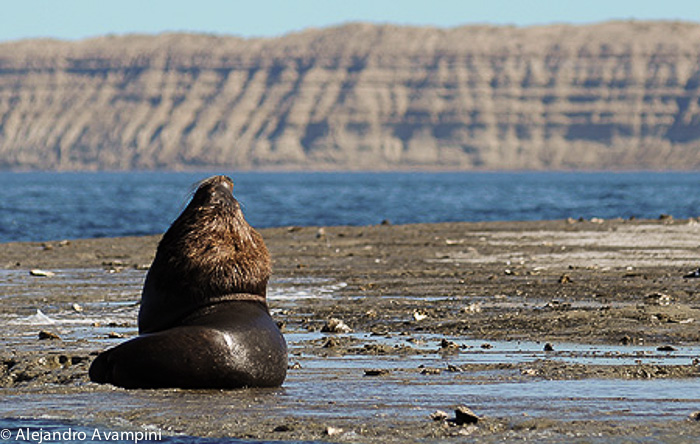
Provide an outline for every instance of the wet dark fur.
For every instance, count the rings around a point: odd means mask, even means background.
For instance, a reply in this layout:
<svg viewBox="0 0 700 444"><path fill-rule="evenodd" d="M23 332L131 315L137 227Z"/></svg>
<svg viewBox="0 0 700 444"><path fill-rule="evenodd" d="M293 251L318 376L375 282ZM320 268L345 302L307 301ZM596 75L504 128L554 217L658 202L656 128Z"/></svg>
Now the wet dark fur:
<svg viewBox="0 0 700 444"><path fill-rule="evenodd" d="M269 314L265 299L267 283L271 274L269 254L260 235L245 220L238 203L232 194L233 182L225 176L216 176L201 182L188 206L163 236L145 282L139 316L139 336L99 355L90 368L90 380L132 388L177 387L188 388L231 388L247 386L276 386L282 383L286 374L287 359L284 339Z"/></svg>

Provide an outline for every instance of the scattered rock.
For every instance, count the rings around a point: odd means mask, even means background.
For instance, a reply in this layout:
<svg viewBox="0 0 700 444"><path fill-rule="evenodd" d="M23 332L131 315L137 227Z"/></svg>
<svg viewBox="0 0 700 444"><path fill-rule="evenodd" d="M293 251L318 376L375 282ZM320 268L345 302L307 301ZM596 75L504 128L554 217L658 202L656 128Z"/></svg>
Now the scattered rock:
<svg viewBox="0 0 700 444"><path fill-rule="evenodd" d="M109 332L107 335L107 337L111 339L124 338L124 335L120 333L114 332Z"/></svg>
<svg viewBox="0 0 700 444"><path fill-rule="evenodd" d="M286 432L293 431L293 428L290 426L285 424L277 426L273 430L273 432Z"/></svg>
<svg viewBox="0 0 700 444"><path fill-rule="evenodd" d="M460 372L464 371L459 367L452 364L448 364L447 367L447 371L452 372Z"/></svg>
<svg viewBox="0 0 700 444"><path fill-rule="evenodd" d="M683 276L683 278L687 278L685 279L692 278L700 278L700 268L697 269Z"/></svg>
<svg viewBox="0 0 700 444"><path fill-rule="evenodd" d="M421 311L415 311L414 310L413 315L414 320L419 321L420 321L424 320L428 318L428 315L425 313Z"/></svg>
<svg viewBox="0 0 700 444"><path fill-rule="evenodd" d="M550 343L546 343L544 346L543 350L546 352L550 352L554 351L554 348L552 344Z"/></svg>
<svg viewBox="0 0 700 444"><path fill-rule="evenodd" d="M460 346L456 343L447 339L443 338L440 343L440 348L443 350L447 350L445 349L452 350L458 350Z"/></svg>
<svg viewBox="0 0 700 444"><path fill-rule="evenodd" d="M386 219L383 219L380 224L381 225L385 226L390 225L391 225L391 224L390 220Z"/></svg>
<svg viewBox="0 0 700 444"><path fill-rule="evenodd" d="M34 269L30 270L30 276L41 277L51 277L56 276L54 272L38 269Z"/></svg>
<svg viewBox="0 0 700 444"><path fill-rule="evenodd" d="M302 368L301 364L297 362L294 363L288 366L288 369L297 370Z"/></svg>
<svg viewBox="0 0 700 444"><path fill-rule="evenodd" d="M337 338L329 337L331 338L327 338L326 342L322 345L322 348L333 348L337 347L341 345L339 340Z"/></svg>
<svg viewBox="0 0 700 444"><path fill-rule="evenodd" d="M345 431L341 428L333 427L332 426L328 426L325 431L325 434L328 436L336 436L343 433Z"/></svg>
<svg viewBox="0 0 700 444"><path fill-rule="evenodd" d="M445 412L441 410L436 410L436 411L430 414L430 419L434 421L442 421L447 420L448 416L449 415Z"/></svg>
<svg viewBox="0 0 700 444"><path fill-rule="evenodd" d="M694 411L689 415L689 419L693 421L700 421L700 411Z"/></svg>
<svg viewBox="0 0 700 444"><path fill-rule="evenodd" d="M325 228L321 227L322 228L319 228L316 234L316 238L319 239L325 239L326 235L326 233Z"/></svg>
<svg viewBox="0 0 700 444"><path fill-rule="evenodd" d="M465 425L476 424L480 419L471 409L465 406L460 406L455 409L455 417L454 422L458 425Z"/></svg>
<svg viewBox="0 0 700 444"><path fill-rule="evenodd" d="M72 306L72 308L74 311L79 313L84 311L83 307L76 303L73 303Z"/></svg>
<svg viewBox="0 0 700 444"><path fill-rule="evenodd" d="M478 303L472 303L467 306L462 308L460 311L463 313L478 313L482 311L481 305Z"/></svg>
<svg viewBox="0 0 700 444"><path fill-rule="evenodd" d="M490 349L494 347L490 344L488 343L484 343L482 344L481 344L480 348L485 349Z"/></svg>
<svg viewBox="0 0 700 444"><path fill-rule="evenodd" d="M391 371L387 369L365 369L364 372L365 376L382 376L387 375L391 373Z"/></svg>
<svg viewBox="0 0 700 444"><path fill-rule="evenodd" d="M38 337L41 340L48 340L46 339L55 340L61 340L60 336L52 332L51 332L43 330L39 332Z"/></svg>
<svg viewBox="0 0 700 444"><path fill-rule="evenodd" d="M341 320L336 318L332 318L327 321L327 323L321 328L321 332L340 333L349 333L353 330L348 326Z"/></svg>
<svg viewBox="0 0 700 444"><path fill-rule="evenodd" d="M436 375L441 373L441 370L438 368L424 368L421 372L421 374L426 375Z"/></svg>
<svg viewBox="0 0 700 444"><path fill-rule="evenodd" d="M666 294L658 292L654 292L645 296L645 303L649 304L653 304L666 306L670 304L671 300L670 296Z"/></svg>
<svg viewBox="0 0 700 444"><path fill-rule="evenodd" d="M558 280L559 283L562 284L571 283L572 281L569 275L565 274L562 274Z"/></svg>
<svg viewBox="0 0 700 444"><path fill-rule="evenodd" d="M624 335L620 340L620 344L624 345L628 345L632 343L632 338L628 335Z"/></svg>
<svg viewBox="0 0 700 444"><path fill-rule="evenodd" d="M669 352L676 351L678 349L671 345L663 345L658 347L657 346L657 351Z"/></svg>

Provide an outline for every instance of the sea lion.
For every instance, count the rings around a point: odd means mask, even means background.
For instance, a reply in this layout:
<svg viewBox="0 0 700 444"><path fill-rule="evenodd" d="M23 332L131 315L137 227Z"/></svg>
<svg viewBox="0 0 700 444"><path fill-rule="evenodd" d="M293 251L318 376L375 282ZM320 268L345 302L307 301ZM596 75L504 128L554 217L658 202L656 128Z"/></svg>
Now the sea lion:
<svg viewBox="0 0 700 444"><path fill-rule="evenodd" d="M189 204L162 237L144 285L138 319L139 336L97 355L89 370L90 380L100 383L109 383L126 388L215 388L270 387L281 385L286 376L287 356L286 342L269 313L266 301L266 288L271 272L269 254L261 236L245 220L239 204L232 194L233 181L225 176L215 176L201 182Z"/></svg>

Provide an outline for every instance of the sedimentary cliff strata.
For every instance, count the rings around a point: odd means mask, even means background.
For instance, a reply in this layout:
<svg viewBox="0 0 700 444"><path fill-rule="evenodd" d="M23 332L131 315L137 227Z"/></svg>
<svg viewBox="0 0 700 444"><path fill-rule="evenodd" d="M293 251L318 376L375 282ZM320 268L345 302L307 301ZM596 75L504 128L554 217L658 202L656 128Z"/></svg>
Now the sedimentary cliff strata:
<svg viewBox="0 0 700 444"><path fill-rule="evenodd" d="M700 167L700 24L664 22L613 22L586 26L557 25L527 28L476 26L447 29L401 27L386 25L352 24L267 39L246 39L207 35L109 36L75 42L30 40L0 44L0 169L139 169L162 168L370 169L415 168L456 169L605 169L665 168L696 169Z"/></svg>

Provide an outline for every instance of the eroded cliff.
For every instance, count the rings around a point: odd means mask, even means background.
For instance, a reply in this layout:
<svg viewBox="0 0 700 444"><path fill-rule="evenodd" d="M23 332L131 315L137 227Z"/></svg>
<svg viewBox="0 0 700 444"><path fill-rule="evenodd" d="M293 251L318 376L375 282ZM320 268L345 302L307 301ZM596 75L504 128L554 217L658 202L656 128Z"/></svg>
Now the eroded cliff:
<svg viewBox="0 0 700 444"><path fill-rule="evenodd" d="M307 31L272 39L245 39L207 35L111 36L75 42L30 40L0 44L0 169L260 168L359 169L426 168L449 169L611 169L662 168L695 169L700 168L700 24L661 22L613 22L586 26L557 25L531 28L471 26L447 30L362 24Z"/></svg>

